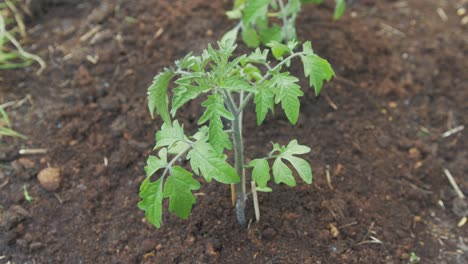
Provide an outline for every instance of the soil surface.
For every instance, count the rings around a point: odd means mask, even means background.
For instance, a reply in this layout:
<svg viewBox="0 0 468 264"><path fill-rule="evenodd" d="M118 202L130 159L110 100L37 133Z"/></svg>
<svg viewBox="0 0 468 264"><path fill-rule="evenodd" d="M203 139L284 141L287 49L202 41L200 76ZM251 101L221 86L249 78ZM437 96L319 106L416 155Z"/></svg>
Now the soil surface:
<svg viewBox="0 0 468 264"><path fill-rule="evenodd" d="M298 19L298 35L305 40L311 40L317 53L330 60L337 74L317 99L310 89L302 99L301 116L293 128L280 110L258 128L253 110L245 116L245 138L248 158L264 155L271 149L270 140L285 144L293 137L313 149L307 157L314 171L313 185L301 183L295 188L273 186L273 193L260 194L261 222L252 221L247 231L238 226L230 203L229 188L218 183L204 184L197 194L197 202L189 219L184 221L165 211L163 227L158 231L144 220L144 212L137 209L139 185L145 177L143 168L154 143L154 133L162 122L150 119L146 102L146 90L156 73L190 51L199 52L235 25L223 15L232 3L227 0L193 0L101 1L43 0L31 2L33 15L27 18L28 36L23 47L45 59L48 67L40 77L35 75L36 66L18 70L0 72L0 99L1 103L30 98L7 109L17 130L28 136L27 140L2 138L0 145L0 263L410 263L411 254L419 256L422 263L468 263L468 224L457 226L468 210L466 200L458 198L442 169L448 169L462 191L468 195L468 133L466 129L444 138L444 132L468 123L468 35L459 10L467 2L462 0L350 1L345 16L337 22L332 22L333 0L319 6L307 5ZM200 107L193 103L184 108L179 115L188 130L194 130ZM19 149L47 149L43 154L18 155ZM28 203L23 192L24 185L33 199ZM296 75L303 76L300 66L291 69ZM302 76L301 84L305 87L308 81ZM253 209L249 207L248 216L253 218Z"/></svg>

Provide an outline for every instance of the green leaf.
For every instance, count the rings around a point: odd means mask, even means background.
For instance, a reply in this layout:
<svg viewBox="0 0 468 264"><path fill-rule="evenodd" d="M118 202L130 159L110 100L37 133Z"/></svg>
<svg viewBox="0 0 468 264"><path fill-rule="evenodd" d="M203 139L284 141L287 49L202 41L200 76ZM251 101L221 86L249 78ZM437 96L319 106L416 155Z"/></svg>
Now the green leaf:
<svg viewBox="0 0 468 264"><path fill-rule="evenodd" d="M338 20L343 14L346 8L346 0L335 0L336 3L334 12L333 17L334 20Z"/></svg>
<svg viewBox="0 0 468 264"><path fill-rule="evenodd" d="M292 172L284 162L282 162L281 158L277 158L274 163L273 166L273 171L274 179L276 184L283 183L291 187L296 186L296 183L294 178Z"/></svg>
<svg viewBox="0 0 468 264"><path fill-rule="evenodd" d="M171 114L174 118L176 111L186 103L189 101L194 99L204 92L208 91L208 89L204 87L200 86L187 85L183 85L176 87L173 91L173 96L172 103Z"/></svg>
<svg viewBox="0 0 468 264"><path fill-rule="evenodd" d="M161 178L154 182L150 182L150 178L148 177L141 183L139 197L143 199L138 203L138 208L145 211L145 215L148 221L156 227L160 228L161 223L162 219L162 202L163 196L162 185L163 179Z"/></svg>
<svg viewBox="0 0 468 264"><path fill-rule="evenodd" d="M308 153L312 150L307 146L303 145L299 145L297 142L297 140L293 139L295 140L291 140L286 147L284 152L283 153L287 155L299 155Z"/></svg>
<svg viewBox="0 0 468 264"><path fill-rule="evenodd" d="M169 211L173 212L183 219L187 219L190 214L193 205L196 201L195 197L192 193L193 190L198 190L200 187L200 183L192 178L192 174L181 167L176 166L171 169L171 175L167 178L163 194L164 198L168 197L170 201L169 204Z"/></svg>
<svg viewBox="0 0 468 264"><path fill-rule="evenodd" d="M165 123L170 123L170 118L168 108L168 102L167 89L169 84L171 80L174 76L174 74L172 70L166 68L163 72L157 75L154 79L152 85L148 89L147 96L148 94L148 104L150 113L153 118L155 109L159 115Z"/></svg>
<svg viewBox="0 0 468 264"><path fill-rule="evenodd" d="M241 34L242 39L247 46L251 48L255 48L259 46L260 44L260 38L257 33L255 29L249 26L244 26L242 31Z"/></svg>
<svg viewBox="0 0 468 264"><path fill-rule="evenodd" d="M286 11L284 15L287 16L296 14L300 11L301 7L301 0L289 0L286 6L285 7L285 11Z"/></svg>
<svg viewBox="0 0 468 264"><path fill-rule="evenodd" d="M246 62L256 63L260 64L264 64L267 62L268 54L269 51L267 49L263 50L262 50L259 48L258 48L253 52L246 58Z"/></svg>
<svg viewBox="0 0 468 264"><path fill-rule="evenodd" d="M299 97L304 95L302 91L301 92L300 86L295 83L299 80L295 77L290 75L289 73L285 72L286 73L275 74L272 80L275 84L276 89L276 95L275 99L276 103L281 102L282 109L284 110L287 117L291 124L295 125L297 122L300 110L300 104Z"/></svg>
<svg viewBox="0 0 468 264"><path fill-rule="evenodd" d="M198 142L193 145L193 149L189 151L186 158L190 160L190 164L193 170L197 175L202 175L209 183L213 178L219 182L227 184L239 182L239 177L233 167L226 162L227 155L220 154L216 151L213 148L209 143L203 142Z"/></svg>
<svg viewBox="0 0 468 264"><path fill-rule="evenodd" d="M275 24L273 26L260 30L259 33L260 39L263 44L266 45L271 42L275 41L277 42L281 42L282 40L282 36L281 29L282 28Z"/></svg>
<svg viewBox="0 0 468 264"><path fill-rule="evenodd" d="M272 192L272 189L268 187L260 188L261 187L256 187L256 191L261 192Z"/></svg>
<svg viewBox="0 0 468 264"><path fill-rule="evenodd" d="M306 77L309 77L310 81L310 86L315 88L315 94L318 96L322 88L323 82L324 80L329 81L335 74L333 70L328 61L314 54L310 55L302 56L301 57L304 67L304 73Z"/></svg>
<svg viewBox="0 0 468 264"><path fill-rule="evenodd" d="M252 181L253 179L256 183L258 187L256 188L266 188L267 184L270 179L270 168L267 160L265 159L253 159L248 165L253 167L252 176Z"/></svg>
<svg viewBox="0 0 468 264"><path fill-rule="evenodd" d="M248 76L249 81L252 80L256 80L256 81L260 80L263 76L262 73L259 68L249 63L243 67L242 71L244 75Z"/></svg>
<svg viewBox="0 0 468 264"><path fill-rule="evenodd" d="M162 160L154 156L149 156L147 160L147 166L144 167L145 172L147 177L151 177L156 171L167 166L167 161L165 162Z"/></svg>
<svg viewBox="0 0 468 264"><path fill-rule="evenodd" d="M219 88L234 92L242 92L240 91L251 92L256 93L257 91L246 81L236 76L232 76L230 77L226 77L226 78L223 82Z"/></svg>
<svg viewBox="0 0 468 264"><path fill-rule="evenodd" d="M258 125L262 124L269 110L273 111L274 109L274 95L275 95L270 82L265 82L259 87L258 88L258 92L255 96L254 101L256 108L255 110L257 115L257 123Z"/></svg>
<svg viewBox="0 0 468 264"><path fill-rule="evenodd" d="M235 44L237 39L237 36L239 31L239 27L235 27L223 35L221 42L231 46Z"/></svg>
<svg viewBox="0 0 468 264"><path fill-rule="evenodd" d="M255 23L256 18L262 18L267 16L268 8L269 3L270 4L271 0L247 0L246 5L243 12L243 23L246 25L250 25L248 24Z"/></svg>
<svg viewBox="0 0 468 264"><path fill-rule="evenodd" d="M303 45L303 53L307 55L312 55L314 54L311 43L310 41L306 41Z"/></svg>
<svg viewBox="0 0 468 264"><path fill-rule="evenodd" d="M288 46L276 41L275 41L268 43L267 46L270 47L275 58L278 59L282 58L284 54L290 54L292 51Z"/></svg>
<svg viewBox="0 0 468 264"><path fill-rule="evenodd" d="M301 178L308 184L312 184L312 171L310 166L308 162L305 160L301 158L296 157L289 155L285 155L284 158L290 162L298 173Z"/></svg>
<svg viewBox="0 0 468 264"><path fill-rule="evenodd" d="M232 145L228 134L224 130L224 126L222 122L222 117L230 120L234 120L234 117L232 113L225 109L224 104L224 97L220 94L215 94L208 96L206 101L202 103L202 106L206 107L206 111L199 120L198 123L200 125L204 123L209 121L209 141L210 143L218 153L222 153L224 150L224 148L231 149Z"/></svg>
<svg viewBox="0 0 468 264"><path fill-rule="evenodd" d="M156 133L156 143L155 148L163 147L166 146L170 147L175 143L179 141L184 141L187 139L184 133L183 127L181 126L177 120L174 120L172 125L165 123L162 125L161 130Z"/></svg>

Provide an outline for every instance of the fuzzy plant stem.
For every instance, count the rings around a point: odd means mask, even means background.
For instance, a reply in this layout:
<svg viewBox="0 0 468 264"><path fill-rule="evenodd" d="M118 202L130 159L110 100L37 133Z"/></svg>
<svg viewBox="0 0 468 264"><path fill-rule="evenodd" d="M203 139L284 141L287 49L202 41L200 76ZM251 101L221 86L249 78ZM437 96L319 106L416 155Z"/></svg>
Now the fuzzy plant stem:
<svg viewBox="0 0 468 264"><path fill-rule="evenodd" d="M242 137L242 113L237 115L232 122L233 133L232 135L233 141L233 145L235 156L235 169L240 178L240 183L235 184L236 198L236 215L238 223L245 228L247 225L245 214L245 209L247 197L246 196L246 184L244 168L243 144Z"/></svg>

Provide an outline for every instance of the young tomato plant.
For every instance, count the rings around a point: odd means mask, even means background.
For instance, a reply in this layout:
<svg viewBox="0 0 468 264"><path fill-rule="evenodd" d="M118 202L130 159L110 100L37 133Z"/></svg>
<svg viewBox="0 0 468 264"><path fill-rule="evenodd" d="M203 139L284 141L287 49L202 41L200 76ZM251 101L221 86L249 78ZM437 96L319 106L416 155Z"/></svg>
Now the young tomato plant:
<svg viewBox="0 0 468 264"><path fill-rule="evenodd" d="M300 59L304 67L305 76L309 78L311 87L319 94L324 80L330 80L334 73L329 63L314 53L310 42L303 43L301 51L297 51L298 43L294 40L284 44L273 42L269 44L275 60L272 64L269 60L269 50L257 49L248 55L232 56L237 46L234 44L237 34L236 29L227 33L219 43L216 49L210 45L200 56L188 55L175 63L175 67L166 69L157 75L148 90L149 109L152 115L156 111L164 123L156 134L156 144L157 156L149 156L145 169L147 177L141 185L139 195L142 199L137 206L144 211L149 222L159 228L162 221L163 199L169 198L169 211L187 219L196 200L192 192L200 188L200 182L193 178L194 174L203 177L208 183L213 179L221 183L234 185L237 221L244 227L247 223L244 210L247 200L246 169L252 169L252 180L256 182L256 190L268 192L272 190L267 186L271 178L271 170L275 184L283 183L289 186L295 186L296 182L291 170L285 162L289 162L303 180L310 185L312 181L312 173L308 162L296 156L307 153L311 150L292 139L286 147L273 143L273 150L264 157L253 159L249 164L245 164L242 129L243 114L248 103L254 101L258 126L262 123L269 112L273 112L275 104L280 104L290 122L296 124L300 110L299 97L303 96L298 79L286 70L295 58ZM188 102L202 95L205 99L202 105L205 109L198 121L199 129L194 135L187 135L181 122L173 119L176 115L178 109ZM234 153L234 166L229 165L225 152L232 149ZM191 172L175 164L185 159L189 161ZM173 87L171 105L167 90ZM151 180L154 174L158 175L157 180Z"/></svg>
<svg viewBox="0 0 468 264"><path fill-rule="evenodd" d="M244 42L247 46L255 48L262 44L266 45L272 41L285 42L297 38L295 25L297 16L301 9L302 3L322 3L324 0L235 0L233 9L226 13L229 18L241 20L238 26L242 29L241 36ZM346 0L335 0L336 3L333 17L336 20L340 18L344 12L346 7Z"/></svg>

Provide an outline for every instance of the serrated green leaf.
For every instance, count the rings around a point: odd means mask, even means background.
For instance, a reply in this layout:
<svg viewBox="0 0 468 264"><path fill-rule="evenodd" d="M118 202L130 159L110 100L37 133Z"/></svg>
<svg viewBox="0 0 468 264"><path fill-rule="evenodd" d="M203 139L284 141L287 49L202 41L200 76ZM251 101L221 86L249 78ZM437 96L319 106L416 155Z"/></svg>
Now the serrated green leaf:
<svg viewBox="0 0 468 264"><path fill-rule="evenodd" d="M310 41L305 41L307 42L303 43L303 53L307 55L312 55L314 54L311 43Z"/></svg>
<svg viewBox="0 0 468 264"><path fill-rule="evenodd" d="M296 141L295 139L290 141L283 152L284 154L289 155L299 155L308 153L312 150L307 146L298 144L297 139Z"/></svg>
<svg viewBox="0 0 468 264"><path fill-rule="evenodd" d="M199 125L205 123L209 121L209 141L210 143L218 153L222 153L225 148L229 149L233 148L228 134L224 130L224 126L222 122L222 117L228 120L234 120L234 117L232 113L225 109L224 102L224 97L219 94L214 94L209 96L206 101L202 103L202 106L206 107L206 111L201 117L198 122Z"/></svg>
<svg viewBox="0 0 468 264"><path fill-rule="evenodd" d="M256 48L255 51L250 54L249 55L246 59L245 61L248 62L254 63L263 64L267 62L268 54L269 51L267 49L263 50L259 49L261 48Z"/></svg>
<svg viewBox="0 0 468 264"><path fill-rule="evenodd" d="M299 43L296 39L292 39L288 41L286 45L287 45L291 52L295 50Z"/></svg>
<svg viewBox="0 0 468 264"><path fill-rule="evenodd" d="M154 114L155 109L159 115L165 123L170 123L170 119L168 107L168 102L167 89L170 82L174 75L173 71L169 69L165 69L162 73L158 74L154 79L152 85L148 89L147 96L148 94L148 105L151 116L154 117L153 112Z"/></svg>
<svg viewBox="0 0 468 264"><path fill-rule="evenodd" d="M235 27L224 34L221 40L222 43L225 43L225 45L229 45L231 46L235 44L237 39L238 33L240 28L239 27ZM240 12L239 13L240 15Z"/></svg>
<svg viewBox="0 0 468 264"><path fill-rule="evenodd" d="M209 143L203 142L198 142L193 145L193 149L189 151L187 155L187 159L189 159L192 170L198 175L202 175L209 183L213 178L219 182L227 184L239 182L239 177L233 167L226 162L226 155L220 154L216 151L213 148Z"/></svg>
<svg viewBox="0 0 468 264"><path fill-rule="evenodd" d="M301 178L308 184L312 184L312 171L310 166L308 162L305 160L301 158L296 157L289 155L285 155L284 158L290 162L298 173Z"/></svg>
<svg viewBox="0 0 468 264"><path fill-rule="evenodd" d="M158 170L167 166L167 162L165 162L159 158L154 156L149 156L147 160L147 164L144 168L144 169L146 173L146 177L150 177Z"/></svg>
<svg viewBox="0 0 468 264"><path fill-rule="evenodd" d="M278 59L282 58L286 53L286 55L291 53L292 52L290 48L288 46L276 41L274 41L267 44L267 46L271 48L273 56L277 59Z"/></svg>
<svg viewBox="0 0 468 264"><path fill-rule="evenodd" d="M260 38L257 33L255 29L249 26L244 26L242 30L241 35L242 39L247 46L251 48L255 48L259 46L260 44Z"/></svg>
<svg viewBox="0 0 468 264"><path fill-rule="evenodd" d="M258 187L256 188L266 188L267 184L270 179L270 167L267 160L265 159L253 159L248 165L253 167L252 174L252 178L256 183Z"/></svg>
<svg viewBox="0 0 468 264"><path fill-rule="evenodd" d="M189 52L185 57L176 61L175 63L179 70L180 69L190 69L196 62L196 57L192 56L192 52Z"/></svg>
<svg viewBox="0 0 468 264"><path fill-rule="evenodd" d="M235 76L230 76L232 77L227 77L220 86L219 88L234 92L242 92L240 91L251 92L256 93L256 91L247 81Z"/></svg>
<svg viewBox="0 0 468 264"><path fill-rule="evenodd" d="M262 124L269 110L273 112L274 108L274 98L275 94L271 84L269 83L271 82L264 82L263 84L258 87L257 94L255 94L254 102L255 104L255 109L257 117L257 123L258 125Z"/></svg>
<svg viewBox="0 0 468 264"><path fill-rule="evenodd" d="M336 3L334 12L333 17L334 20L338 20L343 14L346 8L346 0L335 0Z"/></svg>
<svg viewBox="0 0 468 264"><path fill-rule="evenodd" d="M268 8L269 3L270 4L271 0L247 0L246 5L243 11L243 17L242 17L244 25L250 25L248 24L255 23L256 18L262 18L267 16Z"/></svg>
<svg viewBox="0 0 468 264"><path fill-rule="evenodd" d="M200 95L201 94L210 90L206 88L201 86L185 85L181 86L179 86L174 89L173 92L172 106L171 111L171 115L174 117L178 109L183 106L183 105L189 101L194 99Z"/></svg>
<svg viewBox="0 0 468 264"><path fill-rule="evenodd" d="M300 104L299 97L303 96L303 92L301 90L299 85L297 85L298 79L286 72L278 74L275 74L272 79L275 85L276 89L276 95L275 99L276 103L282 102L281 103L282 108L291 124L295 125L297 122L300 110Z"/></svg>
<svg viewBox="0 0 468 264"><path fill-rule="evenodd" d="M167 178L164 189L163 197L167 198L168 197L170 201L169 204L169 211L173 212L183 219L187 219L190 214L193 205L196 201L195 197L192 193L193 190L198 190L200 187L200 183L192 178L192 173L191 173L179 166L176 166L171 169L171 175Z"/></svg>
<svg viewBox="0 0 468 264"><path fill-rule="evenodd" d="M310 87L314 87L316 95L319 95L323 85L323 80L329 81L335 74L331 66L328 61L314 54L311 55L301 56L301 59L303 63L304 69L304 73L306 77L309 77L310 83Z"/></svg>
<svg viewBox="0 0 468 264"><path fill-rule="evenodd" d="M274 163L273 166L273 171L274 179L276 184L283 183L291 187L296 186L296 182L292 173L292 172L288 167L281 159L282 158L277 158Z"/></svg>
<svg viewBox="0 0 468 264"><path fill-rule="evenodd" d="M173 124L171 125L167 123L164 123L161 128L156 134L156 143L155 148L163 147L166 146L170 147L171 146L175 143L179 141L185 141L186 139L183 128L179 123L177 120L174 120Z"/></svg>
<svg viewBox="0 0 468 264"><path fill-rule="evenodd" d="M163 179L161 178L154 182L150 182L150 178L148 177L141 183L139 197L143 199L138 203L138 208L145 211L145 215L147 220L156 227L160 229L162 218L162 202L163 196L162 185Z"/></svg>
<svg viewBox="0 0 468 264"><path fill-rule="evenodd" d="M248 76L249 81L254 80L258 81L259 80L263 77L262 73L259 68L249 63L242 68L242 70L243 74L247 76Z"/></svg>

